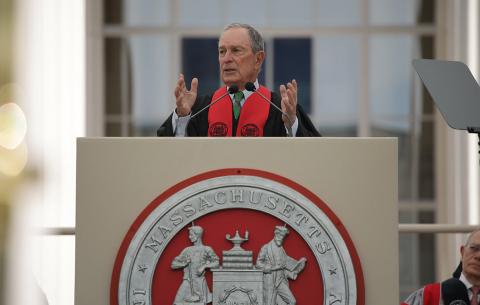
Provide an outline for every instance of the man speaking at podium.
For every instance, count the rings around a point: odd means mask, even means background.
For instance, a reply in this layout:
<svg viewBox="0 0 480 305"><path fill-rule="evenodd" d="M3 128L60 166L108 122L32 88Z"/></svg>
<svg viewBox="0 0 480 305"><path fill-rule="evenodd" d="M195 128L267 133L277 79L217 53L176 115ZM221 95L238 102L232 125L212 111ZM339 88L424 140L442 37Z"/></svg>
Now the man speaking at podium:
<svg viewBox="0 0 480 305"><path fill-rule="evenodd" d="M174 91L176 99L176 109L157 131L157 136L273 136L321 136L301 107L297 102L297 94L298 86L295 80L279 87L279 95L258 84L258 75L265 57L263 37L254 28L246 24L232 23L225 28L219 39L218 52L221 79L225 85L209 96L197 97L197 90L199 83L197 78L192 79L190 89L188 89L183 75L181 73Z"/></svg>

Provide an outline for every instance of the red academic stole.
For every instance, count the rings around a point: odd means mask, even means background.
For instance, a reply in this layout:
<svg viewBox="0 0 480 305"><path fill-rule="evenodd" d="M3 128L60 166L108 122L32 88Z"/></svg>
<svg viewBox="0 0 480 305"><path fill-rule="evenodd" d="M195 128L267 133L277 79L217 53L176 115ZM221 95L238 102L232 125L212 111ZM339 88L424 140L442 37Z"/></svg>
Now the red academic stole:
<svg viewBox="0 0 480 305"><path fill-rule="evenodd" d="M264 133L264 126L268 117L270 106L271 105L258 94L252 93L245 102L241 110L235 136L262 137ZM215 104L210 107L208 115L208 136L217 137L232 136L233 124L233 104L229 94L228 94ZM227 92L227 87L222 87L215 92L212 98L212 101L216 99ZM271 92L261 85L257 90L270 100L271 96Z"/></svg>
<svg viewBox="0 0 480 305"><path fill-rule="evenodd" d="M435 305L440 304L441 287L440 283L432 283L434 284L429 284L424 287L424 293L423 300L425 305L431 304Z"/></svg>
<svg viewBox="0 0 480 305"><path fill-rule="evenodd" d="M439 283L432 283L434 284L429 284L423 287L423 305L439 305L440 303L441 288L441 284ZM411 305L409 304L404 302L400 304L403 305ZM447 303L450 304L454 304L452 303ZM460 304L462 303L457 303Z"/></svg>

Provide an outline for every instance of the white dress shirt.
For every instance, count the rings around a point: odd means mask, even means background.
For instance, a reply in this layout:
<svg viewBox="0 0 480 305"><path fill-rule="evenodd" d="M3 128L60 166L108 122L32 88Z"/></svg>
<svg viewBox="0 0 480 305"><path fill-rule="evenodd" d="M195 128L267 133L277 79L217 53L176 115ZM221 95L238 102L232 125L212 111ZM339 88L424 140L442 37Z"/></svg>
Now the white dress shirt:
<svg viewBox="0 0 480 305"><path fill-rule="evenodd" d="M458 279L463 282L467 288L468 294L468 299L471 300L473 293L471 289L473 286L464 275L462 271L460 278ZM477 304L479 300L477 295ZM480 294L479 295L480 297Z"/></svg>

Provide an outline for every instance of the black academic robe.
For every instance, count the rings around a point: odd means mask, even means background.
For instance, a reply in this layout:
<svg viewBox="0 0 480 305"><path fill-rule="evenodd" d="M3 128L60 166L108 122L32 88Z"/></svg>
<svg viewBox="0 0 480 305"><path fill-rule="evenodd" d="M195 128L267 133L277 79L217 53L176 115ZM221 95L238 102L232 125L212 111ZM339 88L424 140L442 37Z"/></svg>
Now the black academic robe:
<svg viewBox="0 0 480 305"><path fill-rule="evenodd" d="M453 274L453 277L440 283L435 283L429 284L411 294L401 305L455 305L470 304L467 288L463 282L459 280L462 270L462 265L461 262Z"/></svg>
<svg viewBox="0 0 480 305"><path fill-rule="evenodd" d="M287 136L285 127L282 118L282 113L272 106L270 106L268 117L264 127L264 136L269 137L282 137ZM298 128L295 137L316 137L321 136L300 105L297 105L297 110ZM203 137L208 136L208 108L197 116L190 120L187 129L187 136L199 136ZM157 136L174 136L174 131L172 128L172 113L157 131ZM212 95L208 95L201 97L197 97L196 101L192 108L192 114L196 113L211 102ZM281 108L281 96L272 91L271 101L279 107ZM236 123L234 119L234 127L233 134L235 134L236 128Z"/></svg>

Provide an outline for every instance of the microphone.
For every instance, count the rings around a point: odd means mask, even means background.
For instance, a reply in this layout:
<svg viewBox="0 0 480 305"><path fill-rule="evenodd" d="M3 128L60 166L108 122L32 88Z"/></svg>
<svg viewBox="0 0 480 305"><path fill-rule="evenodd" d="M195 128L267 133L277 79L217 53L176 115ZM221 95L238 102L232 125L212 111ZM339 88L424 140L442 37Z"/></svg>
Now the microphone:
<svg viewBox="0 0 480 305"><path fill-rule="evenodd" d="M468 304L469 300L467 288L463 282L456 278L452 278L441 283L441 287L442 297L445 305L464 304Z"/></svg>
<svg viewBox="0 0 480 305"><path fill-rule="evenodd" d="M215 104L229 94L234 94L238 92L239 90L237 85L233 85L229 87L227 92L223 94L212 102L208 104L204 107L191 116L185 128L185 135L189 136L188 135L188 128L190 123L193 118L197 116L201 113Z"/></svg>
<svg viewBox="0 0 480 305"><path fill-rule="evenodd" d="M283 112L281 108L280 108L276 105L270 100L264 96L261 92L257 91L256 87L255 86L252 82L247 82L245 85L245 89L248 91L252 92L256 92L258 94L266 101L285 116L291 125L293 125L293 123L290 119L285 112Z"/></svg>

